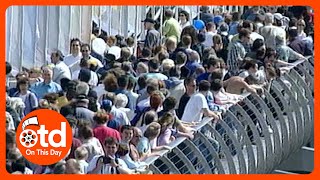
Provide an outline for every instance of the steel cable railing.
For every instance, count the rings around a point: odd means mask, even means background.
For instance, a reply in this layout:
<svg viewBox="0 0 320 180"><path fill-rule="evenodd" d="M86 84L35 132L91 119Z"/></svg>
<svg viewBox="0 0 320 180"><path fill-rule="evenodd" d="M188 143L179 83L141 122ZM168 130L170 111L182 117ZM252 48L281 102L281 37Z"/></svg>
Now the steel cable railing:
<svg viewBox="0 0 320 180"><path fill-rule="evenodd" d="M293 153L297 151L312 140L313 134L313 124L314 118L313 111L313 94L314 90L313 83L314 70L313 65L313 57L309 57L307 61L300 60L295 63L293 67L289 68L289 72L285 74L280 78L275 79L271 84L270 90L265 92L262 97L251 94L244 94L245 98L240 102L228 109L224 115L223 119L216 124L213 124L210 118L204 118L203 121L194 127L197 131L193 140L191 140L181 137L170 143L171 151L161 151L160 157L150 157L145 161L149 166L150 170L157 174L253 174L270 173Z"/></svg>

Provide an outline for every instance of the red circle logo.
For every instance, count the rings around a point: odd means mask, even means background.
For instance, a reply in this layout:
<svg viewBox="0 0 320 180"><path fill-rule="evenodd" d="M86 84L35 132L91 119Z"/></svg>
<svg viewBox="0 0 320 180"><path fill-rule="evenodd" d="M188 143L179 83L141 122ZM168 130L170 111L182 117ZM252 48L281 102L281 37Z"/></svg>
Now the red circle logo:
<svg viewBox="0 0 320 180"><path fill-rule="evenodd" d="M29 161L36 164L41 165L48 165L53 164L57 162L66 157L70 149L72 142L72 130L68 122L62 115L55 111L46 109L41 109L32 112L25 116L18 126L16 140L18 148L24 157Z"/></svg>

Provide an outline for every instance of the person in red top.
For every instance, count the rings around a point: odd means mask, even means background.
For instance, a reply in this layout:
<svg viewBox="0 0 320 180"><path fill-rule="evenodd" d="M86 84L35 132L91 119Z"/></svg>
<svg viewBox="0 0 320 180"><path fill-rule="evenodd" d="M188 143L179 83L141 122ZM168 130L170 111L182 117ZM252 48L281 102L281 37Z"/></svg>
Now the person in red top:
<svg viewBox="0 0 320 180"><path fill-rule="evenodd" d="M103 112L97 112L94 116L93 120L95 121L96 125L97 126L93 129L94 137L95 137L103 144L106 138L111 137L112 137L118 141L118 143L121 139L120 134L117 130L107 127L107 125L106 125L109 119L109 115L107 113Z"/></svg>

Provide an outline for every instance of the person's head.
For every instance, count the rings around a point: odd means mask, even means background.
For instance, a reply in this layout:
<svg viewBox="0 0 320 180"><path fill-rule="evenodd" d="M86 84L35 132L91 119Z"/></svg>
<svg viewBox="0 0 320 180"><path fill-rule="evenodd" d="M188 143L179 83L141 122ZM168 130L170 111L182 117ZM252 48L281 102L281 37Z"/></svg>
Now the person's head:
<svg viewBox="0 0 320 180"><path fill-rule="evenodd" d="M185 36L182 36L182 40L181 41L184 47L190 47L192 43L192 39L191 36L187 35L183 35Z"/></svg>
<svg viewBox="0 0 320 180"><path fill-rule="evenodd" d="M215 79L211 82L211 86L210 89L215 92L216 92L220 91L223 86L223 81L220 79Z"/></svg>
<svg viewBox="0 0 320 180"><path fill-rule="evenodd" d="M165 18L168 19L172 18L173 16L173 11L170 9L166 9L164 13Z"/></svg>
<svg viewBox="0 0 320 180"><path fill-rule="evenodd" d="M255 74L258 70L258 65L256 61L254 60L247 60L244 64L243 68L249 72L251 74Z"/></svg>
<svg viewBox="0 0 320 180"><path fill-rule="evenodd" d="M149 111L148 111L144 114L143 121L145 125L149 125L150 123L155 122L158 120L158 114L155 112L157 111L151 110Z"/></svg>
<svg viewBox="0 0 320 180"><path fill-rule="evenodd" d="M199 82L199 91L205 93L207 93L209 91L210 87L210 82L206 80L203 80Z"/></svg>
<svg viewBox="0 0 320 180"><path fill-rule="evenodd" d="M223 46L222 38L221 35L217 34L212 37L213 41L213 47L216 52L220 52L218 51L222 50Z"/></svg>
<svg viewBox="0 0 320 180"><path fill-rule="evenodd" d="M81 49L82 57L86 59L88 59L91 52L91 49L89 44L83 44L82 46L81 44Z"/></svg>
<svg viewBox="0 0 320 180"><path fill-rule="evenodd" d="M191 77L187 77L184 81L184 84L186 89L186 93L190 95L195 93L196 91L197 85L196 87L196 82L195 78Z"/></svg>
<svg viewBox="0 0 320 180"><path fill-rule="evenodd" d="M133 37L128 37L126 40L126 42L128 46L129 47L133 47L135 42Z"/></svg>
<svg viewBox="0 0 320 180"><path fill-rule="evenodd" d="M117 141L117 140L112 137L109 137L105 139L104 146L105 151L106 155L113 156L115 155L118 149L118 145L119 145Z"/></svg>
<svg viewBox="0 0 320 180"><path fill-rule="evenodd" d="M187 26L184 28L183 29L180 36L180 38L181 40L184 35L188 35L191 36L192 40L192 44L196 44L198 42L197 37L197 31L193 25L189 25L191 26Z"/></svg>
<svg viewBox="0 0 320 180"><path fill-rule="evenodd" d="M81 127L80 127L78 131L79 131L79 137L84 140L87 140L93 137L93 132L92 128L88 125L85 126Z"/></svg>
<svg viewBox="0 0 320 180"><path fill-rule="evenodd" d="M223 75L223 70L221 69L215 69L212 73L211 71L211 76L209 80L211 81L212 80L217 79L221 79L222 81Z"/></svg>
<svg viewBox="0 0 320 180"><path fill-rule="evenodd" d="M268 24L273 24L274 22L274 17L272 13L266 13L265 16L265 23Z"/></svg>
<svg viewBox="0 0 320 180"><path fill-rule="evenodd" d="M48 83L52 81L52 77L53 73L51 68L49 67L44 67L42 70L42 76L44 80L45 83Z"/></svg>
<svg viewBox="0 0 320 180"><path fill-rule="evenodd" d="M113 106L114 105L115 105L117 100L116 97L115 93L111 92L108 92L104 94L104 99L110 100Z"/></svg>
<svg viewBox="0 0 320 180"><path fill-rule="evenodd" d="M303 19L299 19L297 22L297 26L298 32L300 32L304 31L304 30L306 26L306 24L304 20Z"/></svg>
<svg viewBox="0 0 320 180"><path fill-rule="evenodd" d="M136 146L137 146L140 140L141 137L142 139L143 135L141 129L140 129L137 127L133 127L133 136L131 140L131 144L135 145Z"/></svg>
<svg viewBox="0 0 320 180"><path fill-rule="evenodd" d="M240 13L238 12L233 12L232 15L232 21L234 21L235 22L240 20Z"/></svg>
<svg viewBox="0 0 320 180"><path fill-rule="evenodd" d="M177 66L178 65L184 65L185 64L187 60L187 56L184 52L180 51L176 54L176 62L175 60Z"/></svg>
<svg viewBox="0 0 320 180"><path fill-rule="evenodd" d="M103 82L104 86L106 91L111 92L113 92L118 89L118 85L116 76L114 74L110 73L105 77L105 78Z"/></svg>
<svg viewBox="0 0 320 180"><path fill-rule="evenodd" d="M117 81L118 81L117 84L118 82L118 87L122 89L126 89L127 88L129 79L127 75L123 75L119 77Z"/></svg>
<svg viewBox="0 0 320 180"><path fill-rule="evenodd" d="M51 61L53 64L57 64L58 62L63 61L64 56L63 55L61 51L56 49L57 50L54 50L51 54Z"/></svg>
<svg viewBox="0 0 320 180"><path fill-rule="evenodd" d="M163 110L165 111L169 111L174 110L177 103L177 99L176 101L175 97L170 96L166 98L163 103Z"/></svg>
<svg viewBox="0 0 320 180"><path fill-rule="evenodd" d="M117 41L117 38L114 36L109 36L107 39L107 45L110 47L115 46Z"/></svg>
<svg viewBox="0 0 320 180"><path fill-rule="evenodd" d="M133 136L133 126L127 125L123 125L125 126L122 126L120 131L121 135L121 140L127 143L129 143L131 140Z"/></svg>
<svg viewBox="0 0 320 180"><path fill-rule="evenodd" d="M242 28L239 32L239 38L242 43L249 43L250 41L250 31L248 29L244 28Z"/></svg>
<svg viewBox="0 0 320 180"><path fill-rule="evenodd" d="M174 116L170 113L165 113L159 120L158 122L161 126L161 133L163 133L166 129L171 128L172 128L172 126L174 122Z"/></svg>
<svg viewBox="0 0 320 180"><path fill-rule="evenodd" d="M109 120L109 115L106 113L102 111L98 111L100 112L95 113L93 119L96 124L101 125L106 124Z"/></svg>
<svg viewBox="0 0 320 180"><path fill-rule="evenodd" d="M208 58L207 65L208 70L207 70L209 73L215 71L216 69L220 69L221 67L221 61L215 56L211 56Z"/></svg>
<svg viewBox="0 0 320 180"><path fill-rule="evenodd" d="M216 26L214 22L208 22L206 25L206 30L209 32L214 32L216 30Z"/></svg>
<svg viewBox="0 0 320 180"><path fill-rule="evenodd" d="M266 66L265 70L266 74L267 80L269 80L273 79L277 77L277 74L275 68L272 66Z"/></svg>
<svg viewBox="0 0 320 180"><path fill-rule="evenodd" d="M127 96L124 94L120 93L116 95L116 101L115 106L118 108L125 108L127 106L128 102L129 101Z"/></svg>
<svg viewBox="0 0 320 180"><path fill-rule="evenodd" d="M35 68L31 68L29 72L29 77L32 78L37 78L41 77L41 69L37 67L33 67Z"/></svg>
<svg viewBox="0 0 320 180"><path fill-rule="evenodd" d="M82 95L87 96L89 92L90 88L88 84L84 82L82 82L80 81L76 86L76 95Z"/></svg>
<svg viewBox="0 0 320 180"><path fill-rule="evenodd" d="M6 130L6 150L15 149L16 147L16 134L14 130Z"/></svg>
<svg viewBox="0 0 320 180"><path fill-rule="evenodd" d="M151 94L150 99L150 107L155 110L157 110L162 104L162 98L159 93L154 92L154 93Z"/></svg>
<svg viewBox="0 0 320 180"><path fill-rule="evenodd" d="M141 62L140 61L137 65L137 70L136 70L139 76L141 74L148 73L149 72L148 67L145 63Z"/></svg>
<svg viewBox="0 0 320 180"><path fill-rule="evenodd" d="M136 84L137 83L135 78L130 76L128 82L127 90L128 89L129 90L133 90L135 88Z"/></svg>
<svg viewBox="0 0 320 180"><path fill-rule="evenodd" d="M189 13L187 11L183 10L182 9L179 13L179 20L183 22L188 21L189 21Z"/></svg>
<svg viewBox="0 0 320 180"><path fill-rule="evenodd" d="M72 39L71 39L70 45L71 43L71 52L72 54L76 54L80 53L80 49L81 43L80 39L76 38Z"/></svg>
<svg viewBox="0 0 320 180"><path fill-rule="evenodd" d="M265 62L268 63L273 63L277 56L276 50L272 48L267 48L266 51L265 58Z"/></svg>
<svg viewBox="0 0 320 180"><path fill-rule="evenodd" d="M160 135L161 125L157 122L152 122L151 125L150 123L144 133L144 137L148 138L150 141L155 139L156 138Z"/></svg>
<svg viewBox="0 0 320 180"><path fill-rule="evenodd" d="M264 41L261 39L256 39L253 43L252 48L251 48L253 52L256 52L256 56L259 58L264 57L266 49L266 47Z"/></svg>
<svg viewBox="0 0 320 180"><path fill-rule="evenodd" d="M55 104L55 106L58 102L59 95L56 93L48 93L44 95L43 99L45 99L51 104Z"/></svg>
<svg viewBox="0 0 320 180"><path fill-rule="evenodd" d="M141 54L143 58L150 58L152 54L152 51L148 48L143 48Z"/></svg>
<svg viewBox="0 0 320 180"><path fill-rule="evenodd" d="M53 169L53 174L65 174L67 173L67 169L66 162L63 160L59 161L61 162L56 163ZM70 168L69 166L69 170L70 172Z"/></svg>
<svg viewBox="0 0 320 180"><path fill-rule="evenodd" d="M79 163L79 162L74 159L70 159L66 161L66 172L64 173L69 174L81 174L81 167Z"/></svg>
<svg viewBox="0 0 320 180"><path fill-rule="evenodd" d="M150 71L158 71L160 67L160 63L159 62L156 58L151 58L153 59L150 59L148 64L149 70Z"/></svg>
<svg viewBox="0 0 320 180"><path fill-rule="evenodd" d="M74 156L77 160L87 160L89 153L88 155L88 150L83 146L81 146L77 148L74 153L75 153Z"/></svg>
<svg viewBox="0 0 320 180"><path fill-rule="evenodd" d="M29 82L28 78L21 78L17 83L17 88L19 92L26 92L28 90L29 86Z"/></svg>
<svg viewBox="0 0 320 180"><path fill-rule="evenodd" d="M151 18L147 18L143 21L144 23L144 28L147 30L153 29L155 25L156 21Z"/></svg>
<svg viewBox="0 0 320 180"><path fill-rule="evenodd" d="M167 49L168 52L172 52L176 49L177 45L177 43L175 39L173 38L168 37L170 38L166 39L165 45Z"/></svg>
<svg viewBox="0 0 320 180"><path fill-rule="evenodd" d="M10 74L12 70L12 65L8 62L6 60L6 75Z"/></svg>
<svg viewBox="0 0 320 180"><path fill-rule="evenodd" d="M128 61L130 59L131 55L130 49L127 47L122 47L121 50L120 54L121 58L125 61Z"/></svg>
<svg viewBox="0 0 320 180"><path fill-rule="evenodd" d="M295 39L298 35L298 29L289 29L289 40L291 41Z"/></svg>

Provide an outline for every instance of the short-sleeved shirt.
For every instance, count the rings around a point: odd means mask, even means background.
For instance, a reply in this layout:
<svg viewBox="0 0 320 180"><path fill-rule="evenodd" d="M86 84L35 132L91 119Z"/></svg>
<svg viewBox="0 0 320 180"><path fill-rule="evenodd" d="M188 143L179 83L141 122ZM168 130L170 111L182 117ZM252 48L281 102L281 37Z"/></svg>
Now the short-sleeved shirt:
<svg viewBox="0 0 320 180"><path fill-rule="evenodd" d="M117 174L117 171L115 167L113 167L109 164L104 164L106 165L103 165L100 172L97 172L97 174ZM90 172L94 170L96 168L98 159L102 157L101 155L96 155L96 157L95 155L89 163L89 167L88 165L87 171ZM120 166L125 169L127 169L129 170L127 165L122 159L118 158L116 160L119 165Z"/></svg>
<svg viewBox="0 0 320 180"><path fill-rule="evenodd" d="M37 83L32 86L31 87L31 91L35 93L38 99L40 99L44 97L44 95L48 94L49 93L57 93L61 91L62 89L60 85L52 81L50 83L40 82Z"/></svg>
<svg viewBox="0 0 320 180"><path fill-rule="evenodd" d="M206 98L202 93L199 92L193 95L192 95L186 106L182 117L181 120L185 122L199 122L202 120L203 112L202 110L205 109L209 109L208 104Z"/></svg>

